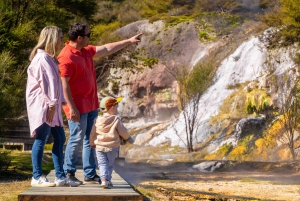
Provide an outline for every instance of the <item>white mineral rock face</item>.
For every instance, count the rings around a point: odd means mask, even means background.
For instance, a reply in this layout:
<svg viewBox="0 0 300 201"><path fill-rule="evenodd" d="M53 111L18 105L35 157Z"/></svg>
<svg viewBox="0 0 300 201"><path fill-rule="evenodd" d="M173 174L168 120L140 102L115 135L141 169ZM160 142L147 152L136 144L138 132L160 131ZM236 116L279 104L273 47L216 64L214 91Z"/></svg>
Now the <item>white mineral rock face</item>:
<svg viewBox="0 0 300 201"><path fill-rule="evenodd" d="M224 60L218 69L212 84L201 98L199 104L199 119L201 123L195 138L195 142L203 142L209 136L211 131L217 129L208 127L208 123L211 117L218 114L219 109L223 102L233 91L233 89L227 89L227 86L233 85L239 83L243 83L247 81L259 80L270 72L269 65L266 65L267 60L273 69L275 74L279 74L284 72L288 69L293 68L294 63L290 57L291 52L284 49L279 49L276 54L273 52L269 53L261 41L257 37L253 37L239 46L234 53ZM181 139L185 139L185 135L183 114L179 116L179 120L174 126L169 126L167 130L160 135L152 139L148 144L152 146L156 146L160 143L170 141L172 146L179 145L183 147L184 145ZM180 138L174 133L174 128L178 131ZM279 55L277 57L273 55ZM218 148L218 146L213 148Z"/></svg>

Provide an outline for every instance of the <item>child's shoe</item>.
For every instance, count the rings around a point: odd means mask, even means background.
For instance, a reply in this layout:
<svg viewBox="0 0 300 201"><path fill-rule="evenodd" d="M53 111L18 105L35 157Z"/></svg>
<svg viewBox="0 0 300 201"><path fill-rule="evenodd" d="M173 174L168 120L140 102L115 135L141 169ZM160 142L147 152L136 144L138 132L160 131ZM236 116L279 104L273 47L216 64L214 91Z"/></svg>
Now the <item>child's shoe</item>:
<svg viewBox="0 0 300 201"><path fill-rule="evenodd" d="M105 180L107 179L102 179L102 180L101 184L102 188L110 189L111 188L110 181Z"/></svg>

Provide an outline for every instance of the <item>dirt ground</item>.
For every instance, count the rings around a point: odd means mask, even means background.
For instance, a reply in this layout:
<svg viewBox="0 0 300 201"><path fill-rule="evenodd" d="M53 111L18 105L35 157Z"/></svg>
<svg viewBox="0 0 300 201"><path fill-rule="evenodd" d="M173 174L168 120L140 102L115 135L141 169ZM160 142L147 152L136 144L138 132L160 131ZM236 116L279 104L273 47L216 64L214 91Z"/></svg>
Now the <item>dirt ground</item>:
<svg viewBox="0 0 300 201"><path fill-rule="evenodd" d="M161 162L153 163L129 163L119 160L115 169L119 174L145 196L144 200L186 200L190 201L197 200L227 200L235 201L242 200L289 201L300 201L300 175L298 163L273 163L251 162L228 162L222 169L217 172L200 172L192 168L193 163L171 163Z"/></svg>

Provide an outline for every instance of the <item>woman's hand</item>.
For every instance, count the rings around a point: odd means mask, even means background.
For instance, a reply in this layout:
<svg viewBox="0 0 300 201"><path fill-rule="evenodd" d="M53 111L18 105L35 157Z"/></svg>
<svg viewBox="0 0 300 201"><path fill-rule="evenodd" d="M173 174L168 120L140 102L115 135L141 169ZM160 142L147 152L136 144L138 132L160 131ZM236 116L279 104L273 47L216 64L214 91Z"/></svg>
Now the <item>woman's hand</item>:
<svg viewBox="0 0 300 201"><path fill-rule="evenodd" d="M48 107L46 118L47 122L52 123L55 111L56 107L54 106L50 106L52 107Z"/></svg>

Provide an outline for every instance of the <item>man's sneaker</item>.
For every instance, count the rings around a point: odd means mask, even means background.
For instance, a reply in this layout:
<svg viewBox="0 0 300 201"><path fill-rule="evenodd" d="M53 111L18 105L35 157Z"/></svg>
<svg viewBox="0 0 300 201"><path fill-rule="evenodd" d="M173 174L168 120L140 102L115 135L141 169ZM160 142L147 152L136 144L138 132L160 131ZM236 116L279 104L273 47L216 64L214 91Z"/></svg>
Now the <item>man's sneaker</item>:
<svg viewBox="0 0 300 201"><path fill-rule="evenodd" d="M75 176L70 173L67 173L66 178L71 181L78 183L80 185L84 184L83 183L82 181L78 180Z"/></svg>
<svg viewBox="0 0 300 201"><path fill-rule="evenodd" d="M31 184L32 187L54 187L56 184L52 182L50 182L43 174L42 176L37 179L37 180L32 177Z"/></svg>
<svg viewBox="0 0 300 201"><path fill-rule="evenodd" d="M65 187L67 186L72 187L76 187L80 185L78 182L75 182L66 177L66 178L61 179L55 178L55 183L57 187Z"/></svg>
<svg viewBox="0 0 300 201"><path fill-rule="evenodd" d="M113 187L112 183L111 182L106 180L107 179L103 179L101 185L102 188L109 189Z"/></svg>
<svg viewBox="0 0 300 201"><path fill-rule="evenodd" d="M101 185L101 180L99 176L96 174L94 177L90 178L85 176L84 179L84 183L87 184L99 184L100 183Z"/></svg>

